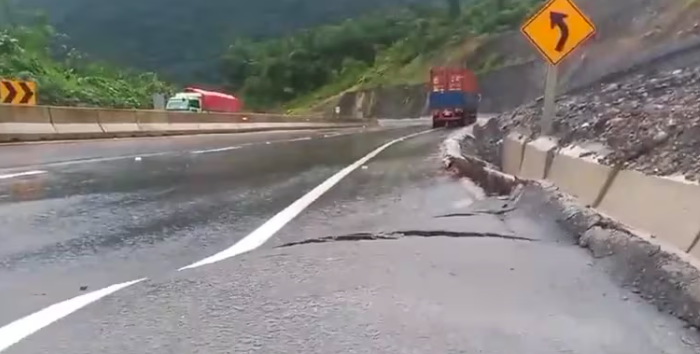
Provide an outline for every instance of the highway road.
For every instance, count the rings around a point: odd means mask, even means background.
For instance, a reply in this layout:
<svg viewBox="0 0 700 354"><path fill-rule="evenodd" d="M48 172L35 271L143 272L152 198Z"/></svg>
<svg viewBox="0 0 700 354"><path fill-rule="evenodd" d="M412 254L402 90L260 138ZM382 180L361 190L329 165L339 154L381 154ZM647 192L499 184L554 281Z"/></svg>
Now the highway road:
<svg viewBox="0 0 700 354"><path fill-rule="evenodd" d="M395 124L373 129L282 132L12 145L0 148L0 353L307 353L650 353L700 353L696 330L655 309L632 292L617 286L605 267L592 258L545 213L529 205L528 197L516 202L487 197L469 181L453 179L440 170L440 144L452 131L428 131L425 126Z"/></svg>

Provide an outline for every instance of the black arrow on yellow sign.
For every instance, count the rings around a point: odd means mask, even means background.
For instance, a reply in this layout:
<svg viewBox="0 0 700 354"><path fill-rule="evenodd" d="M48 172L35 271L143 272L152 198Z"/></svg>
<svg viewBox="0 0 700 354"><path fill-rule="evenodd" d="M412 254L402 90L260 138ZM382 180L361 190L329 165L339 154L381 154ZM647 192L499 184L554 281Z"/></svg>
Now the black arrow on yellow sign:
<svg viewBox="0 0 700 354"><path fill-rule="evenodd" d="M22 81L14 81L4 80L0 82L0 103L11 104L33 105L36 104L35 84L33 83Z"/></svg>
<svg viewBox="0 0 700 354"><path fill-rule="evenodd" d="M568 16L567 14L553 11L550 11L550 24L551 28L558 27L560 31L560 37L556 45L555 50L558 52L562 52L565 46L569 36L569 29L567 24L565 20Z"/></svg>

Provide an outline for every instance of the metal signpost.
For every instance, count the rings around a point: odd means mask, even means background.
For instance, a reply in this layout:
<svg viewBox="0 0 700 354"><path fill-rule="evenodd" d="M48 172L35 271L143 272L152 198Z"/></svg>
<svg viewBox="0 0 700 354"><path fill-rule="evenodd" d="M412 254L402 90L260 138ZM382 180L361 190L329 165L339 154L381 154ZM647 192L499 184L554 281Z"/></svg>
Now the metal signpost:
<svg viewBox="0 0 700 354"><path fill-rule="evenodd" d="M522 25L521 31L526 38L533 44L549 63L546 76L543 112L541 123L542 134L549 135L552 131L552 126L556 112L555 100L557 91L558 71L558 65L571 53L588 39L595 34L596 30L594 25L582 11L570 0L551 0L541 7L538 12Z"/></svg>
<svg viewBox="0 0 700 354"><path fill-rule="evenodd" d="M160 93L157 93L152 95L153 107L154 110L165 110L166 106L166 98L164 94Z"/></svg>

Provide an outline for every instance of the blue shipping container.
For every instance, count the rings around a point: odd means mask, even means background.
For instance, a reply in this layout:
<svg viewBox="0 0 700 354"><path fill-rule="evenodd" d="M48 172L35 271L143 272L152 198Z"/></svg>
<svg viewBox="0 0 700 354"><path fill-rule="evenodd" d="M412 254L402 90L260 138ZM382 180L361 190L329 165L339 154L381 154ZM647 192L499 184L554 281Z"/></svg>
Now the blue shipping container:
<svg viewBox="0 0 700 354"><path fill-rule="evenodd" d="M429 96L429 109L446 109L461 108L467 110L477 110L479 102L477 94L458 91L446 91L442 92L431 92Z"/></svg>

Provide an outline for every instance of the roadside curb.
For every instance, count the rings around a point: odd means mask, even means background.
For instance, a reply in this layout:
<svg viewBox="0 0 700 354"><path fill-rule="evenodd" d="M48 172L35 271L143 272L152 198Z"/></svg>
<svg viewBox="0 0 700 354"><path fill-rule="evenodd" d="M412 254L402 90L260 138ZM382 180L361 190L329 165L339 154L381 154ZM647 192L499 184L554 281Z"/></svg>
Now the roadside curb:
<svg viewBox="0 0 700 354"><path fill-rule="evenodd" d="M551 182L522 179L499 171L497 167L477 157L463 154L463 147L468 146L476 151L484 151L477 143L472 127L468 127L459 136L456 132L443 142L442 148L444 167L458 177L471 179L491 195L509 195L516 200L526 194L533 196L528 207L532 207L532 199L541 208L552 212L557 222L572 235L576 244L587 249L596 260L609 268L612 279L654 305L661 311L666 312L686 322L692 327L700 328L700 263L689 255L651 236L635 231L587 206L583 206L577 199L563 192ZM461 138L456 148L452 146L457 138Z"/></svg>

